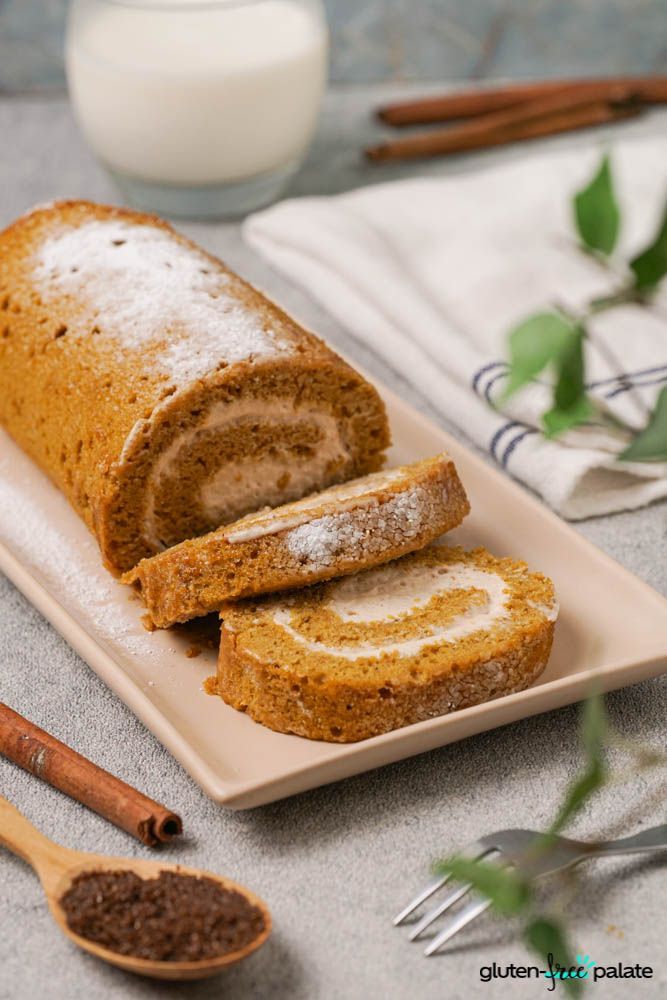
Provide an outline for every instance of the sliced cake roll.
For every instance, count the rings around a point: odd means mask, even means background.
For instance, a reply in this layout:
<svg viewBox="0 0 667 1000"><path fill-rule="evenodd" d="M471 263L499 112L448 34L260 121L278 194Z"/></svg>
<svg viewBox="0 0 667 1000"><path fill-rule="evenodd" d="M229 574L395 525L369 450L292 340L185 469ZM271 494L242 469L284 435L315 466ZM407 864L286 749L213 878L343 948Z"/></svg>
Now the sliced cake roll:
<svg viewBox="0 0 667 1000"><path fill-rule="evenodd" d="M285 594L223 606L217 690L226 702L272 729L315 739L342 742L359 740L527 688L547 666L557 612L553 584L544 575L530 572L524 563L507 558L496 558L481 548L471 551L436 545L356 575Z"/></svg>
<svg viewBox="0 0 667 1000"><path fill-rule="evenodd" d="M83 202L65 202L34 210L0 234L0 422L64 492L96 535L107 565L118 572L130 569L142 558L268 505L275 506L382 467L389 436L385 409L375 389L343 360L220 262L152 216Z"/></svg>
<svg viewBox="0 0 667 1000"><path fill-rule="evenodd" d="M290 504L256 513L207 535L187 541L144 561L123 577L124 582L135 585L147 606L150 623L163 628L219 609L225 601L300 586L359 571L416 550L459 524L469 511L468 501L452 460L445 454L418 463L368 475Z"/></svg>

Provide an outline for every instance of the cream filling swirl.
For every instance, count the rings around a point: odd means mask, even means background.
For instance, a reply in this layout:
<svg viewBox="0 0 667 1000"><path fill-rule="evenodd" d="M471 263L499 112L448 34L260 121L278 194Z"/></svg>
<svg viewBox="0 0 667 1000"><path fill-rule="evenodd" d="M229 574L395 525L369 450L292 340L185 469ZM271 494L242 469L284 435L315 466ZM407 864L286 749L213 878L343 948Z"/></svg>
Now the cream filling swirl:
<svg viewBox="0 0 667 1000"><path fill-rule="evenodd" d="M258 400L250 398L215 404L201 422L178 435L154 463L147 484L145 510L141 528L142 538L157 551L165 547L159 536L156 512L156 494L162 480L174 472L180 455L205 431L229 432L243 418L252 418L265 424L306 423L317 425L321 433L315 456L302 466L269 456L262 459L245 458L233 466L225 465L200 484L199 500L205 516L212 524L221 523L225 514L231 514L226 521L241 515L255 497L257 508L268 504L272 506L300 497L318 486L329 463L346 461L350 454L342 439L339 423L331 413L314 405L297 407L288 399ZM290 480L286 487L277 487L277 481L284 472L289 472Z"/></svg>
<svg viewBox="0 0 667 1000"><path fill-rule="evenodd" d="M419 566L398 569L386 566L344 579L332 587L329 598L321 607L335 614L342 622L366 622L370 624L408 620L412 611L424 606L436 595L452 591L473 588L486 594L485 604L471 608L444 625L434 622L424 635L385 642L380 640L334 646L323 641L312 640L303 635L293 626L291 609L283 604L273 613L273 621L292 639L312 652L353 661L385 655L414 656L426 647L442 643L453 643L477 632L488 630L497 623L507 619L508 584L499 574L460 563L451 565ZM539 608L540 613L550 620L556 617L557 607Z"/></svg>

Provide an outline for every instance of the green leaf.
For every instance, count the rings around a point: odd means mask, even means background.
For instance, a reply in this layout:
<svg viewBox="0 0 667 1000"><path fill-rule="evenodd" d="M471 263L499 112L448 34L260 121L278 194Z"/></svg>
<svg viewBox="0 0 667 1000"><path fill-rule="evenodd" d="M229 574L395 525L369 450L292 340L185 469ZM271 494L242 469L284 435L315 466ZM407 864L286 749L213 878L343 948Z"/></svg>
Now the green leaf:
<svg viewBox="0 0 667 1000"><path fill-rule="evenodd" d="M549 363L560 357L567 346L573 334L573 326L565 317L556 312L545 312L529 317L509 334L510 358L510 378L503 396L505 400L523 386L533 380Z"/></svg>
<svg viewBox="0 0 667 1000"><path fill-rule="evenodd" d="M582 326L574 323L560 313L546 312L529 317L510 333L510 377L503 398L506 399L537 376L548 365L554 366L556 373L553 407L542 417L546 436L554 436L590 418L594 410L585 393L583 347L585 332Z"/></svg>
<svg viewBox="0 0 667 1000"><path fill-rule="evenodd" d="M655 408L648 424L634 439L631 443L618 457L620 461L667 461L667 385L661 391L658 397Z"/></svg>
<svg viewBox="0 0 667 1000"><path fill-rule="evenodd" d="M667 273L667 207L666 205L659 229L650 245L630 262L630 266L635 276L635 286L638 290L647 292L655 288Z"/></svg>
<svg viewBox="0 0 667 1000"><path fill-rule="evenodd" d="M583 396L574 404L566 409L555 406L544 414L542 418L545 436L553 438L580 424L586 422L594 414L594 409L589 399Z"/></svg>
<svg viewBox="0 0 667 1000"><path fill-rule="evenodd" d="M456 881L471 883L474 889L489 899L496 910L505 915L517 914L527 906L531 898L531 887L513 870L501 868L495 864L455 856L438 864L435 869L438 874L451 874Z"/></svg>
<svg viewBox="0 0 667 1000"><path fill-rule="evenodd" d="M608 722L603 700L599 695L592 695L584 704L581 721L581 733L583 745L588 757L589 761L599 760L603 751L608 731Z"/></svg>
<svg viewBox="0 0 667 1000"><path fill-rule="evenodd" d="M558 365L558 379L555 390L554 397L555 406L565 411L578 404L585 392L584 375L584 359L583 352L584 330L579 326L573 330L572 334L568 339L557 361Z"/></svg>
<svg viewBox="0 0 667 1000"><path fill-rule="evenodd" d="M582 716L582 741L587 757L585 770L570 786L556 817L546 834L547 839L559 832L582 807L585 803L606 781L607 771L603 755L607 726L606 714L601 699L597 696L590 699L585 703Z"/></svg>
<svg viewBox="0 0 667 1000"><path fill-rule="evenodd" d="M554 918L538 917L529 922L525 929L524 935L527 945L542 958L547 965L547 972L556 970L556 962L561 969L568 969L579 966L579 962L574 960L566 940L565 934L562 927ZM571 996L576 997L581 994L583 986L583 979L567 977L561 980L565 989Z"/></svg>
<svg viewBox="0 0 667 1000"><path fill-rule="evenodd" d="M571 327L571 332L555 362L557 370L557 380L554 393L554 405L542 418L546 436L553 437L589 419L594 412L592 404L586 395L584 378L585 370L583 347L585 332L582 327Z"/></svg>
<svg viewBox="0 0 667 1000"><path fill-rule="evenodd" d="M581 777L572 784L553 824L550 833L556 833L564 828L569 821L583 806L590 796L604 784L606 777L606 772L603 764L596 762L588 767Z"/></svg>
<svg viewBox="0 0 667 1000"><path fill-rule="evenodd" d="M586 187L576 194L574 201L575 218L578 232L584 245L590 250L609 255L613 250L616 243L620 227L620 211L615 195L609 158L605 155L594 177Z"/></svg>

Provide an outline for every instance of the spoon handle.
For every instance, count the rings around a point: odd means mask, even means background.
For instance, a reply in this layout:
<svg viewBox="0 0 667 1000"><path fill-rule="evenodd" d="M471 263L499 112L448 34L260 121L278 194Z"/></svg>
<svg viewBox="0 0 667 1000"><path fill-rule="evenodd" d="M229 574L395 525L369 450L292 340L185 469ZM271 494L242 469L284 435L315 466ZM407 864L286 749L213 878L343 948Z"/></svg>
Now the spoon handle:
<svg viewBox="0 0 667 1000"><path fill-rule="evenodd" d="M19 810L4 797L0 795L0 843L29 863L35 870L43 883L60 874L71 864L71 857L74 853L50 840L26 819Z"/></svg>

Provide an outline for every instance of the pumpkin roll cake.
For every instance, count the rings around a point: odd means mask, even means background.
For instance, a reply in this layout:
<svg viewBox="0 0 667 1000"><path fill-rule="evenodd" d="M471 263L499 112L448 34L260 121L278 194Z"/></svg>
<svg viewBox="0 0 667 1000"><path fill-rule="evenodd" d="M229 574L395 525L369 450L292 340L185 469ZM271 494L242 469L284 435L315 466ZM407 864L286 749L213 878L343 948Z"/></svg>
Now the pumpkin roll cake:
<svg viewBox="0 0 667 1000"><path fill-rule="evenodd" d="M141 562L122 579L138 589L147 607L150 625L164 627L218 610L225 601L296 587L352 573L393 559L422 547L462 522L470 507L452 460L446 454L409 465L368 475L289 504L256 513L202 537L189 540Z"/></svg>
<svg viewBox="0 0 667 1000"><path fill-rule="evenodd" d="M65 494L96 535L107 567L115 571L128 571L142 559L268 505L275 506L381 468L390 437L384 406L376 390L342 359L224 265L155 217L74 200L38 208L0 233L0 422Z"/></svg>
<svg viewBox="0 0 667 1000"><path fill-rule="evenodd" d="M356 741L524 689L534 682L547 665L558 611L552 581L510 558L497 558L481 548L470 551L437 544L379 567L301 590L223 606L220 657L215 687L225 702L274 730L326 741L343 742Z"/></svg>

